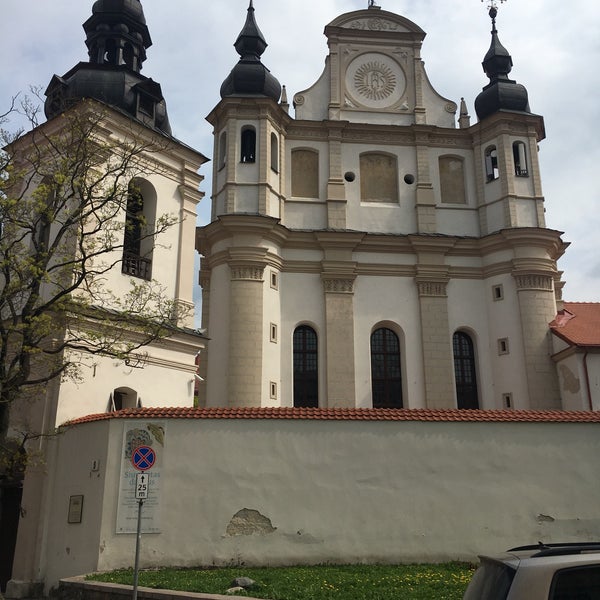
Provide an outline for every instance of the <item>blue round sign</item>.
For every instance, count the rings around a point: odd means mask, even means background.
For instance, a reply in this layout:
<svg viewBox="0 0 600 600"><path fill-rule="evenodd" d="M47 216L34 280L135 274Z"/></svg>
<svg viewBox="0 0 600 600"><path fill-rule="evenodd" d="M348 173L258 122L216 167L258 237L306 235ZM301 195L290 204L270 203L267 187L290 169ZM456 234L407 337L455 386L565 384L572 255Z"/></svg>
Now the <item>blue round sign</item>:
<svg viewBox="0 0 600 600"><path fill-rule="evenodd" d="M153 466L156 460L156 453L150 446L138 446L132 454L131 461L134 468L140 471L147 471Z"/></svg>

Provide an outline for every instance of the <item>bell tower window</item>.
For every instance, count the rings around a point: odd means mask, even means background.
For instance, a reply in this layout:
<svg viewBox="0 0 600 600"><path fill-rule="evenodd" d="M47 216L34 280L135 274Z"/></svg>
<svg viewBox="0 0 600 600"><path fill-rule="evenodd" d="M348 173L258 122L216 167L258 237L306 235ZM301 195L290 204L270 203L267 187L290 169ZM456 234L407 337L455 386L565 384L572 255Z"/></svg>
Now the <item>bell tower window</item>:
<svg viewBox="0 0 600 600"><path fill-rule="evenodd" d="M498 158L496 146L489 146L485 151L485 164L486 178L487 182L493 181L499 178Z"/></svg>
<svg viewBox="0 0 600 600"><path fill-rule="evenodd" d="M256 155L256 132L254 128L250 126L242 128L241 137L241 152L240 161L243 163L254 163Z"/></svg>
<svg viewBox="0 0 600 600"><path fill-rule="evenodd" d="M525 143L521 141L513 142L513 156L515 171L515 175L521 177L528 177L529 175L528 169L526 148Z"/></svg>

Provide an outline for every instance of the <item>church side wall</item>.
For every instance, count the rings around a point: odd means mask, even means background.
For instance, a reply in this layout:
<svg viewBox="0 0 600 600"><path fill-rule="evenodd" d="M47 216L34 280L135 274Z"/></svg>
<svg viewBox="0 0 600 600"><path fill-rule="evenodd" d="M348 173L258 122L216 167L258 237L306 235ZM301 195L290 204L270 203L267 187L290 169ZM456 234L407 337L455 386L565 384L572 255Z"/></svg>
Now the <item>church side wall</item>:
<svg viewBox="0 0 600 600"><path fill-rule="evenodd" d="M524 543L596 539L600 528L597 506L600 447L599 423L394 422L366 421L210 419L163 419L165 438L161 452L159 508L161 533L142 535L141 566L178 565L278 565L304 563L409 562L475 559L478 553L491 553ZM69 430L57 440L56 493L48 520L46 583L53 586L60 577L133 565L135 534L115 534L124 426L145 428L146 422L115 419L81 425ZM84 495L82 523L67 523L69 496ZM108 453L98 472L90 472L90 465L103 449Z"/></svg>

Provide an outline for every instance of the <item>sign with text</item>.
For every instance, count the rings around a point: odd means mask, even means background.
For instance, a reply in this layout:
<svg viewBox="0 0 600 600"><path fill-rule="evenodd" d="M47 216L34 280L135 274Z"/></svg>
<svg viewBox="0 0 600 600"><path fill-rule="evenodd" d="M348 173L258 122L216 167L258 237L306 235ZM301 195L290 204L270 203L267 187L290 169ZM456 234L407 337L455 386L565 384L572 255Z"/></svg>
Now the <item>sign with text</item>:
<svg viewBox="0 0 600 600"><path fill-rule="evenodd" d="M116 526L116 533L135 534L137 530L138 504L140 499L144 501L141 529L142 533L161 533L160 517L161 477L165 450L166 430L166 423L162 421L124 421L123 440L121 455L121 474L119 486ZM143 490L138 490L138 481L141 485L140 475L144 475L147 497L143 498L139 497ZM152 492L148 493L151 487Z"/></svg>

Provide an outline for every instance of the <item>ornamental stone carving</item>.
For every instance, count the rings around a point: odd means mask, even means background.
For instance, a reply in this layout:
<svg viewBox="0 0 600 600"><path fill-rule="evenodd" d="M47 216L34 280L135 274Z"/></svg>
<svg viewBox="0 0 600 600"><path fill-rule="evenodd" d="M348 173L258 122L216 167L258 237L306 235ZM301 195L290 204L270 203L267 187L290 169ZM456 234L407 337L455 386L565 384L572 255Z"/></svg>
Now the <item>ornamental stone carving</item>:
<svg viewBox="0 0 600 600"><path fill-rule="evenodd" d="M520 275L515 275L516 284L518 290L529 290L552 291L553 287L553 279L551 275L531 274L524 274Z"/></svg>
<svg viewBox="0 0 600 600"><path fill-rule="evenodd" d="M399 63L393 57L377 52L369 52L358 56L351 61L346 70L345 84L347 92L351 96L354 103L371 108L379 109L391 107L400 101L406 88L406 77Z"/></svg>
<svg viewBox="0 0 600 600"><path fill-rule="evenodd" d="M388 20L380 18L370 18L368 19L356 19L349 24L349 28L354 29L377 31L396 31L400 29L398 24Z"/></svg>
<svg viewBox="0 0 600 600"><path fill-rule="evenodd" d="M353 293L354 279L346 279L330 278L328 279L323 279L324 291L327 293L342 293L351 294Z"/></svg>
<svg viewBox="0 0 600 600"><path fill-rule="evenodd" d="M420 297L447 297L447 281L417 281L418 292Z"/></svg>
<svg viewBox="0 0 600 600"><path fill-rule="evenodd" d="M264 267L253 266L249 265L243 265L239 266L230 266L231 274L231 280L241 280L262 281L263 277Z"/></svg>

